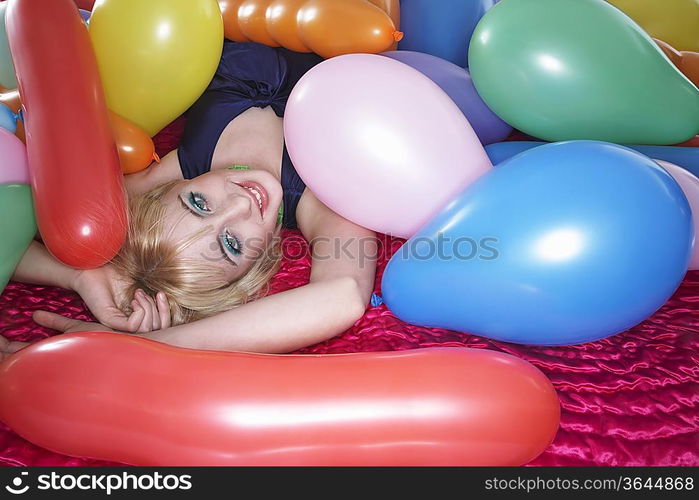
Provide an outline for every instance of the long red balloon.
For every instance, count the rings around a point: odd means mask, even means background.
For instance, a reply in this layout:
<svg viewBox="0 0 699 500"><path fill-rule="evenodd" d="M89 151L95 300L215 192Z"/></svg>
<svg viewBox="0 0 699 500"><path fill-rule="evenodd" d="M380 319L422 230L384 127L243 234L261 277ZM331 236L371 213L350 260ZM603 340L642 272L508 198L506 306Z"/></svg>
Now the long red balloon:
<svg viewBox="0 0 699 500"><path fill-rule="evenodd" d="M74 3L80 8L85 10L90 11L92 10L95 2L95 0L74 0Z"/></svg>
<svg viewBox="0 0 699 500"><path fill-rule="evenodd" d="M516 357L492 351L462 348L434 348L406 351L328 355L273 355L191 350L123 334L90 332L59 335L23 349L0 364L0 419L29 441L67 455L98 458L136 465L331 465L335 466L426 465L521 465L542 453L552 440L559 425L559 402L550 381L537 369Z"/></svg>
<svg viewBox="0 0 699 500"><path fill-rule="evenodd" d="M43 241L54 256L68 265L79 268L97 267L112 259L123 243L126 235L126 214L122 175L98 71L98 67L87 30L72 0L10 0L6 14L6 27L23 103L29 165L38 225Z"/></svg>

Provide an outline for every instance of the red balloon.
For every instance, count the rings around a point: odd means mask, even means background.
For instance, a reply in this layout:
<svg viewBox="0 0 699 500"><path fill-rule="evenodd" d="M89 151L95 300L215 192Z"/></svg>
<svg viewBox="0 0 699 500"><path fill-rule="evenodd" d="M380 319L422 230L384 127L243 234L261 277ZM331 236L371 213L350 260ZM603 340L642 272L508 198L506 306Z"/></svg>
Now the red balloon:
<svg viewBox="0 0 699 500"><path fill-rule="evenodd" d="M136 465L240 465L263 466L300 465L333 466L520 465L531 461L551 443L559 424L559 402L552 384L539 370L519 358L493 351L462 348L433 348L404 351L329 355L272 355L185 349L125 334L91 332L59 335L29 346L0 363L0 419L29 441L62 454L116 461Z"/></svg>
<svg viewBox="0 0 699 500"><path fill-rule="evenodd" d="M682 143L676 145L676 146L685 147L699 147L699 135L698 135Z"/></svg>
<svg viewBox="0 0 699 500"><path fill-rule="evenodd" d="M83 9L88 11L92 11L95 1L96 0L74 0L74 2L77 6L78 8Z"/></svg>
<svg viewBox="0 0 699 500"><path fill-rule="evenodd" d="M72 0L15 0L7 6L6 26L23 105L29 164L37 221L43 241L54 256L68 265L79 268L97 267L112 259L125 240L127 224L122 174L101 84L96 60L87 30Z"/></svg>

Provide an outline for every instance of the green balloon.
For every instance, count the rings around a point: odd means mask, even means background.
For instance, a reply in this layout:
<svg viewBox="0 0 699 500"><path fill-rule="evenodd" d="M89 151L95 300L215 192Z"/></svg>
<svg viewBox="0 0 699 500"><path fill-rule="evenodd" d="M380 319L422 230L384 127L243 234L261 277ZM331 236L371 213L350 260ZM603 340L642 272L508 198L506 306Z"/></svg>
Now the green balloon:
<svg viewBox="0 0 699 500"><path fill-rule="evenodd" d="M699 133L699 90L669 60L648 35L630 18L604 0L502 0L486 13L474 32L469 51L469 70L479 94L493 111L514 127L528 134L549 141L588 139L627 144L648 144L663 145L680 143Z"/></svg>
<svg viewBox="0 0 699 500"><path fill-rule="evenodd" d="M4 289L17 266L37 231L33 203L30 186L17 184L0 185L0 230L0 294Z"/></svg>
<svg viewBox="0 0 699 500"><path fill-rule="evenodd" d="M17 89L18 83L16 79L15 70L11 56L6 29L5 22L7 2L0 3L0 84L7 89Z"/></svg>

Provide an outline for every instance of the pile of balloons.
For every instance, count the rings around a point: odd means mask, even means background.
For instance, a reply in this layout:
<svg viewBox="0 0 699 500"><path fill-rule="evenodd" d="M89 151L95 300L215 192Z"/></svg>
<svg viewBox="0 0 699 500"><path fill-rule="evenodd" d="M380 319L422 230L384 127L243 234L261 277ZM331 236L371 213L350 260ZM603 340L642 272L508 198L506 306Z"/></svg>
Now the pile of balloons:
<svg viewBox="0 0 699 500"><path fill-rule="evenodd" d="M400 4L403 38L397 50L380 56L352 54L321 63L302 78L290 97L285 123L286 145L299 173L319 199L345 217L371 229L410 239L390 261L383 277L382 290L387 307L401 319L416 324L469 332L498 340L539 345L565 345L597 340L630 328L653 314L675 292L687 270L699 266L699 251L695 250L692 209L699 205L699 150L690 146L699 132L699 91L691 79L696 53L678 51L653 39L628 16L604 0L476 0L469 2L406 0ZM513 128L540 139L562 142L501 142Z"/></svg>

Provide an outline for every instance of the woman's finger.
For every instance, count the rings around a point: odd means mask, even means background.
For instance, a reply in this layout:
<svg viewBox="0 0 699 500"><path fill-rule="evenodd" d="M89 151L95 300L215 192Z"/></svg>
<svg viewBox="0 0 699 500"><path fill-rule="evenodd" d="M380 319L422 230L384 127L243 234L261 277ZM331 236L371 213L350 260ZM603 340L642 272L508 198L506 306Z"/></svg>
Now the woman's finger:
<svg viewBox="0 0 699 500"><path fill-rule="evenodd" d="M133 333L134 332L138 332L141 324L145 316L145 312L138 301L134 299L131 303L131 307L133 311L128 320L128 331Z"/></svg>
<svg viewBox="0 0 699 500"><path fill-rule="evenodd" d="M161 329L169 328L171 325L171 314L168 301L164 293L159 291L156 296L157 306L161 324Z"/></svg>
<svg viewBox="0 0 699 500"><path fill-rule="evenodd" d="M140 290L136 290L135 297L143 309L145 313L145 315L138 330L139 333L147 333L152 331L153 316L153 312L152 308L148 302L145 297L145 293Z"/></svg>
<svg viewBox="0 0 699 500"><path fill-rule="evenodd" d="M158 307L154 298L149 295L144 294L144 298L148 303L151 308L152 314L152 324L148 326L150 326L152 331L159 330L161 327L161 322Z"/></svg>
<svg viewBox="0 0 699 500"><path fill-rule="evenodd" d="M33 311L32 318L37 324L45 327L63 332L69 331L76 321L51 312L41 310Z"/></svg>

